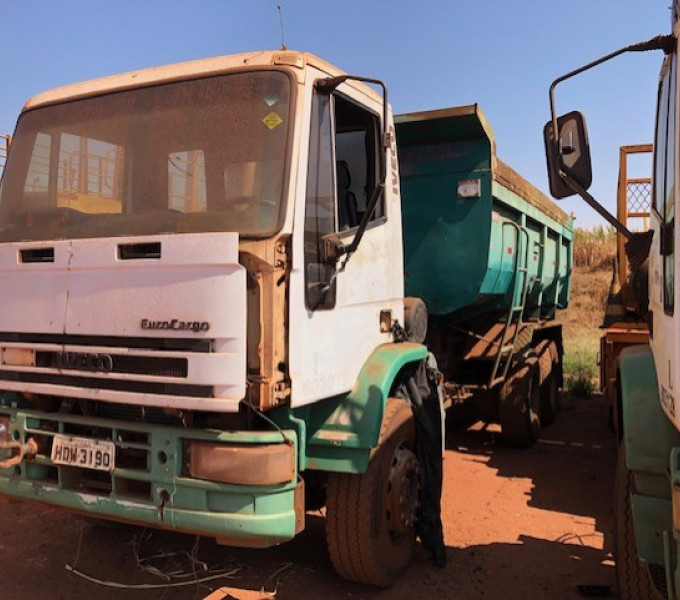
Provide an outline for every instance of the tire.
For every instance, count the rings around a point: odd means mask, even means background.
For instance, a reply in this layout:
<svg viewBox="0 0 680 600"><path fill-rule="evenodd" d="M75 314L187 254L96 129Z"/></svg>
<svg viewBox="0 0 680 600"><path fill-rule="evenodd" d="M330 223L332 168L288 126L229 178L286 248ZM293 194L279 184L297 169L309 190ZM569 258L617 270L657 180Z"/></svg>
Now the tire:
<svg viewBox="0 0 680 600"><path fill-rule="evenodd" d="M538 361L535 355L530 355L523 364L519 365L508 377L501 390L499 402L499 417L501 428L501 437L507 445L519 448L528 448L534 445L538 438L541 424L540 419L540 383L538 365Z"/></svg>
<svg viewBox="0 0 680 600"><path fill-rule="evenodd" d="M541 426L546 426L552 424L555 420L559 411L559 390L556 365L559 360L556 343L547 341L540 343L537 349L540 373L540 416Z"/></svg>
<svg viewBox="0 0 680 600"><path fill-rule="evenodd" d="M637 553L634 531L631 501L631 497L634 487L633 475L626 466L624 445L622 441L619 448L615 485L615 516L614 543L617 583L621 600L662 600L667 597L665 586L665 574L662 566L653 566L655 576L653 581L649 567L640 563ZM655 585L654 580L662 589L661 593Z"/></svg>
<svg viewBox="0 0 680 600"><path fill-rule="evenodd" d="M559 392L556 374L553 370L541 385L540 415L541 421L541 426L548 426L555 422L559 408Z"/></svg>
<svg viewBox="0 0 680 600"><path fill-rule="evenodd" d="M337 573L345 579L360 583L383 587L391 585L411 559L416 540L415 525L420 487L420 468L415 453L415 423L410 404L402 400L393 398L388 400L381 428L379 443L371 453L368 468L364 474L330 474L327 488L326 539L331 561Z"/></svg>
<svg viewBox="0 0 680 600"><path fill-rule="evenodd" d="M617 428L615 422L615 417L614 406L610 404L607 408L607 425L609 430L613 433L617 433Z"/></svg>

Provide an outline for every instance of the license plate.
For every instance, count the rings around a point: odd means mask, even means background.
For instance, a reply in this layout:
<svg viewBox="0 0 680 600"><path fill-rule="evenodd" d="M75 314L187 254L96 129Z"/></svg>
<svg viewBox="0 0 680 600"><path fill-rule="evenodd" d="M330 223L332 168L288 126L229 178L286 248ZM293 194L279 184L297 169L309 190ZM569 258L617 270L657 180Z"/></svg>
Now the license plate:
<svg viewBox="0 0 680 600"><path fill-rule="evenodd" d="M54 435L51 457L52 462L56 464L111 472L115 467L115 447L114 442L94 440L83 438L58 435Z"/></svg>

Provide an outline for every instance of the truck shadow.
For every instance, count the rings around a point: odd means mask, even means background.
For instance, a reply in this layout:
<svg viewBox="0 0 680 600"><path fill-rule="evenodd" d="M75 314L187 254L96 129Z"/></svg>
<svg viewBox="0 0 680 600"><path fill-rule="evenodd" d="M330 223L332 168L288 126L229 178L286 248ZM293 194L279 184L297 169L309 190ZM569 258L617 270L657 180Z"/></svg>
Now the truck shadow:
<svg viewBox="0 0 680 600"><path fill-rule="evenodd" d="M535 446L526 450L510 448L504 445L497 426L486 426L463 419L448 430L447 449L460 454L467 460L486 465L498 477L528 480L527 505L533 508L576 516L594 520L596 530L603 535L605 549L611 549L611 533L614 479L616 466L617 446L616 437L608 427L607 408L601 394L588 399L562 398L563 407L555 423L543 429Z"/></svg>
<svg viewBox="0 0 680 600"><path fill-rule="evenodd" d="M202 599L221 586L229 586L232 594L225 599L273 599L398 598L402 600L422 600L427 597L467 600L483 599L544 600L582 598L577 587L584 584L613 588L613 568L603 552L580 544L577 540L550 541L522 535L512 543L497 543L457 546L447 545L448 564L442 570L434 567L425 551L419 545L410 566L391 588L382 590L347 582L335 575L325 549L323 517L310 514L305 531L290 543L266 550L248 550L219 547L208 539L201 540L198 558L208 566L219 564L233 572L233 577L206 585L167 590L161 597L160 592L109 590L71 576L63 575L65 582L58 587L68 593L63 598L84 598L154 600ZM79 568L84 572L115 581L159 582L138 569L132 552L127 547L135 530L128 528L108 534L104 545L100 528L87 526L82 541L88 551L80 559ZM190 552L194 540L188 536L154 531L144 551L159 554ZM114 562L109 559L111 551L117 556Z"/></svg>

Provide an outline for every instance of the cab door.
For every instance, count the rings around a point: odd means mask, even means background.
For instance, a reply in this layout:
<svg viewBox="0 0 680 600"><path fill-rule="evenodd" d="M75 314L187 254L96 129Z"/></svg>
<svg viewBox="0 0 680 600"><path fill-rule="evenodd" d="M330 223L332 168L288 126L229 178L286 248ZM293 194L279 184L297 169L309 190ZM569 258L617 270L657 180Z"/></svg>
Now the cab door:
<svg viewBox="0 0 680 600"><path fill-rule="evenodd" d="M307 161L301 161L300 175L305 178L304 199L298 197L295 224L293 267L291 278L290 324L290 353L292 404L297 406L350 392L364 363L378 345L393 340L385 314L403 322L403 267L399 195L397 186L386 191L370 218L368 227L356 251L348 260L343 256L334 265L324 260L324 243L332 233L346 246L352 242L379 177L379 152L385 152L380 142L380 103L345 83L331 95L312 89L309 110L309 144Z"/></svg>

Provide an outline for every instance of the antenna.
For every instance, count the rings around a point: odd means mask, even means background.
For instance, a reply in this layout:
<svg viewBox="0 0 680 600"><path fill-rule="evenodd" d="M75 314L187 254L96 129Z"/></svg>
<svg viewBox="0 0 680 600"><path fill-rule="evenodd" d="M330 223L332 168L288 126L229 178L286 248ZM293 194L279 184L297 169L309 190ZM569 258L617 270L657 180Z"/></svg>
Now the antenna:
<svg viewBox="0 0 680 600"><path fill-rule="evenodd" d="M285 34L283 17L282 10L280 3L275 0L273 0L274 3L279 15L280 24L281 42L281 50L287 50L287 47L285 43Z"/></svg>

